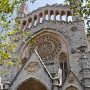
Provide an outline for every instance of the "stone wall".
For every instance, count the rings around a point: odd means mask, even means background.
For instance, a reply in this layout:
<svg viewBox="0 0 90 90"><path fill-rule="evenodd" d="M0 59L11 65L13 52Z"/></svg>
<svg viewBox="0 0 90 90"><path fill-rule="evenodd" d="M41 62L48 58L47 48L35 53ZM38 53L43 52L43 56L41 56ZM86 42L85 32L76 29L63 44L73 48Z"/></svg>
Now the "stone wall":
<svg viewBox="0 0 90 90"><path fill-rule="evenodd" d="M44 7L40 8L39 8L31 13L26 15L23 17L21 17L22 22L21 26L21 30L12 37L18 37L18 40L14 40L15 38L12 39L17 43L18 46L15 53L14 52L13 56L19 56L22 60L22 53L23 53L25 48L26 48L27 43L31 40L28 39L33 35L35 37L36 37L41 34L45 32L53 33L59 36L60 37L62 37L66 44L67 48L67 53L69 60L69 70L73 70L72 71L76 76L79 79L80 83L83 79L82 71L81 54L79 47L80 48L82 46L86 46L85 53L87 57L88 55L87 39L86 37L84 29L84 22L78 15L74 16L72 16L73 22L68 22L68 16L74 15L73 14L71 10L70 10L69 6L65 5L59 5L56 4L52 5L48 5ZM2 75L2 81L3 83L9 81L7 82L12 82L14 78L20 69L20 68L17 67L17 62L13 67L9 68L6 67L9 71ZM22 38L22 32L24 31L27 31L31 33ZM64 14L66 16L66 20L64 21L61 19ZM58 14L60 18L58 22L56 19L56 17ZM4 70L5 65L1 66L0 65L0 69ZM50 19L51 15L54 15L54 19L52 20ZM48 20L45 20L45 16L48 15ZM23 42L23 38L27 41L25 42ZM40 18L42 18L42 22L40 22ZM38 23L34 24L36 20L37 22ZM28 59L26 58L25 58L23 59ZM28 57L27 55L26 57ZM28 49L27 50L28 52Z"/></svg>

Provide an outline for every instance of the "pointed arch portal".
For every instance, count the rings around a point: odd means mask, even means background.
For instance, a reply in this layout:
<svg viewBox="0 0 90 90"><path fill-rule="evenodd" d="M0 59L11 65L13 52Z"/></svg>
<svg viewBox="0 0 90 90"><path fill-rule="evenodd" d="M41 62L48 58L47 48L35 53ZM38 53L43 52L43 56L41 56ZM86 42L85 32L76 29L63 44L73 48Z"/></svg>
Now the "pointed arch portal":
<svg viewBox="0 0 90 90"><path fill-rule="evenodd" d="M34 79L36 78L29 78L31 79L27 80L20 85L19 86L16 90L49 90L41 83L43 82L39 82L41 81Z"/></svg>

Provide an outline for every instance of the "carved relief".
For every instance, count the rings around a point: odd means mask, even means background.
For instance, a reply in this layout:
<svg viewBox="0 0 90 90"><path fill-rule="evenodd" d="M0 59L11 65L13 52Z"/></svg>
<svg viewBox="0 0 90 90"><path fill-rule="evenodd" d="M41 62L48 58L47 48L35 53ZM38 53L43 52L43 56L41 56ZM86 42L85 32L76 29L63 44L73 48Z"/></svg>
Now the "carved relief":
<svg viewBox="0 0 90 90"><path fill-rule="evenodd" d="M70 75L67 80L68 80L68 83L73 83L74 81L74 80L73 76Z"/></svg>
<svg viewBox="0 0 90 90"><path fill-rule="evenodd" d="M30 62L25 69L27 72L28 73L35 73L39 70L40 66L39 65L37 62Z"/></svg>

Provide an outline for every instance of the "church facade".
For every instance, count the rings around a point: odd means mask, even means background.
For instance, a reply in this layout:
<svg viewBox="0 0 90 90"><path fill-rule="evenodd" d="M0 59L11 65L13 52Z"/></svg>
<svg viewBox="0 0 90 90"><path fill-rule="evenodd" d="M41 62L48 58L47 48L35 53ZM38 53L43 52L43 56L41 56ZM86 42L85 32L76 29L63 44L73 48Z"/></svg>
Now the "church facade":
<svg viewBox="0 0 90 90"><path fill-rule="evenodd" d="M27 9L28 4L25 2L21 4L20 11L22 11L18 13L18 18L20 18L22 22L20 26L21 26L21 30L14 35L13 38L13 42L14 40L17 44L16 52L12 55L14 56L18 56L21 60L22 68L17 67L17 61L15 65L10 68L7 68L8 72L7 72L1 76L2 80L3 88L0 90L90 90L90 59L89 44L87 38L85 34L85 27L84 22L80 16L78 15L73 15L73 10L71 10L69 5L56 4L50 5L46 4L48 5L39 8L30 13L28 13L28 7ZM30 33L26 35L22 38L22 33L24 32L30 32ZM4 70L5 66L3 65L4 66L0 66L0 70ZM32 41L31 37L32 35L35 41L33 44ZM71 22L68 20L72 18ZM25 39L25 42L23 42L23 39ZM79 2L76 0L77 4ZM15 62L14 59L13 62ZM15 38L17 37L18 39Z"/></svg>

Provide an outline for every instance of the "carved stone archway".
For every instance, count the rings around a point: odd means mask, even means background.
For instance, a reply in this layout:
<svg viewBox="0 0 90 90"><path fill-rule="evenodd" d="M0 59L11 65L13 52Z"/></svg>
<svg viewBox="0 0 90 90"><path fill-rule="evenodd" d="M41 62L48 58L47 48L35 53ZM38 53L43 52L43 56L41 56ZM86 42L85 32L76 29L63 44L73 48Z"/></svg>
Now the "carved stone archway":
<svg viewBox="0 0 90 90"><path fill-rule="evenodd" d="M30 79L24 82L20 85L19 86L17 89L14 90L48 90L45 85L41 83L41 82L34 78L30 78Z"/></svg>

